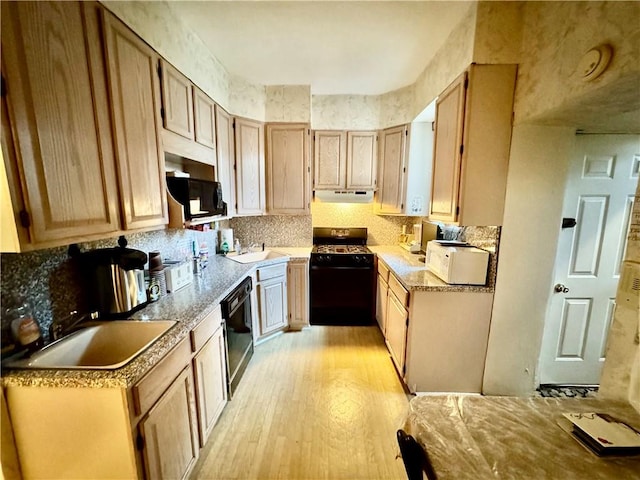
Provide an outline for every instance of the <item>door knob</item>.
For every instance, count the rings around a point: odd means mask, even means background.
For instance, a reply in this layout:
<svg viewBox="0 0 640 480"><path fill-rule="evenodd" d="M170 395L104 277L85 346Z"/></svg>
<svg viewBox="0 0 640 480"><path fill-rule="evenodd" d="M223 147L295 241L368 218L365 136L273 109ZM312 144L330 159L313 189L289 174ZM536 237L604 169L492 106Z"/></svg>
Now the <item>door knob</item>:
<svg viewBox="0 0 640 480"><path fill-rule="evenodd" d="M569 288L562 284L556 284L554 287L554 291L557 293L565 293L569 292Z"/></svg>

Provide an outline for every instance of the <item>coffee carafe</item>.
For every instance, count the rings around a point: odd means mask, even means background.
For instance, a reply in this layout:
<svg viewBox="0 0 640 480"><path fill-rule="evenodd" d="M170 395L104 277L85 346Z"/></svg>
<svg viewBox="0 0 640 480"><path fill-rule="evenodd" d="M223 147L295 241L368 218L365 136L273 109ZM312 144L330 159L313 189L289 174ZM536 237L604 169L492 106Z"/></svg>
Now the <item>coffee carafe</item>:
<svg viewBox="0 0 640 480"><path fill-rule="evenodd" d="M144 266L147 261L147 254L138 250L126 248L127 243L123 236L119 238L119 247L98 249L85 252L81 254L80 259L87 275L87 284L92 303L91 308L98 311L101 317L121 318L147 304L147 296L144 277Z"/></svg>

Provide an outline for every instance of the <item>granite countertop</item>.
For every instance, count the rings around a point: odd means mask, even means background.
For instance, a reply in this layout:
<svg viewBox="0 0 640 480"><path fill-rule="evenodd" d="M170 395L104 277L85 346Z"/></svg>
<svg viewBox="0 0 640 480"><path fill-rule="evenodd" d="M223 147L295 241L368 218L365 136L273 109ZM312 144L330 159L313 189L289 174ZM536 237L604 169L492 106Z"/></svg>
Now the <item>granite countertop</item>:
<svg viewBox="0 0 640 480"><path fill-rule="evenodd" d="M557 424L563 413L582 413L595 412L606 413L640 430L640 415L629 403L597 398L540 398L498 397L474 395L431 395L415 397L411 400L405 428L425 449L438 480L474 478L512 479L523 478L549 479L556 478L623 479L640 478L640 456L624 457L599 457L589 451Z"/></svg>
<svg viewBox="0 0 640 480"><path fill-rule="evenodd" d="M420 258L424 259L424 255L413 254L404 249L399 246L369 246L369 249L377 255L379 260L383 261L400 281L407 290L412 291L447 292L493 292L494 288L490 286L460 285L450 285L443 281L428 270L425 266L424 262L419 261ZM488 285L493 283L490 278Z"/></svg>
<svg viewBox="0 0 640 480"><path fill-rule="evenodd" d="M129 318L136 321L176 320L177 324L171 328L147 349L124 367L113 370L90 370L2 369L2 384L6 387L31 386L51 387L122 388L130 387L182 340L188 336L191 329L207 316L234 287L256 269L262 266L280 263L288 260L292 262L303 262L309 258L311 247L275 247L270 249L288 256L247 264L242 264L218 255L210 257L208 267L203 270L202 275L194 277L192 284L170 294L132 314Z"/></svg>

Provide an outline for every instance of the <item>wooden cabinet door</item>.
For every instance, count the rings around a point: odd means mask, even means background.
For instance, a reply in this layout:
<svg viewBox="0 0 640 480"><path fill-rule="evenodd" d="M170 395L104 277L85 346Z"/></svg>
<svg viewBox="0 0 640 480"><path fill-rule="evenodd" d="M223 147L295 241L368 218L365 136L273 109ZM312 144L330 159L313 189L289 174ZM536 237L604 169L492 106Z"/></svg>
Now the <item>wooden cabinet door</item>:
<svg viewBox="0 0 640 480"><path fill-rule="evenodd" d="M408 314L401 302L396 297L390 289L388 293L386 320L386 327L385 334L386 342L392 358L400 375L404 377L405 356L406 346Z"/></svg>
<svg viewBox="0 0 640 480"><path fill-rule="evenodd" d="M287 303L286 280L284 277L277 277L258 284L258 297L260 316L260 332L262 336L276 331L287 326Z"/></svg>
<svg viewBox="0 0 640 480"><path fill-rule="evenodd" d="M204 447L216 422L223 410L227 400L226 363L225 359L226 353L223 332L223 328L218 328L213 335L194 358L194 374L195 380L198 417L198 425L200 436L200 446Z"/></svg>
<svg viewBox="0 0 640 480"><path fill-rule="evenodd" d="M374 208L376 214L403 214L406 183L406 171L407 143L408 130L406 125L386 129L381 132L380 147L381 154L379 164L378 187Z"/></svg>
<svg viewBox="0 0 640 480"><path fill-rule="evenodd" d="M309 124L270 124L266 126L267 160L267 213L274 214L289 214L308 215L310 211L310 186L309 177L310 173L309 160Z"/></svg>
<svg viewBox="0 0 640 480"><path fill-rule="evenodd" d="M104 12L104 33L106 37L106 48L114 127L123 214L126 229L146 229L165 225L168 221L164 166L164 157L160 144L160 105L156 53L112 14Z"/></svg>
<svg viewBox="0 0 640 480"><path fill-rule="evenodd" d="M193 86L194 122L194 137L195 141L205 146L215 149L216 128L215 121L215 103L203 92L198 88Z"/></svg>
<svg viewBox="0 0 640 480"><path fill-rule="evenodd" d="M380 330L386 338L387 311L388 301L388 284L384 280L382 276L378 274L377 279L377 290L376 313L376 317Z"/></svg>
<svg viewBox="0 0 640 480"><path fill-rule="evenodd" d="M370 190L376 188L377 167L378 153L378 133L374 131L370 132L349 131L347 134L347 165L346 188L356 190Z"/></svg>
<svg viewBox="0 0 640 480"><path fill-rule="evenodd" d="M139 428L144 442L143 454L147 479L182 479L187 478L197 459L199 451L197 438L198 434L193 392L192 368L187 366L149 412L147 416L141 423Z"/></svg>
<svg viewBox="0 0 640 480"><path fill-rule="evenodd" d="M265 170L264 147L264 127L262 123L246 119L236 118L235 123L236 184L236 215L261 215L265 213Z"/></svg>
<svg viewBox="0 0 640 480"><path fill-rule="evenodd" d="M309 271L308 261L301 263L289 263L288 267L287 284L288 307L289 315L289 327L293 329L301 329L309 324L309 287L308 283Z"/></svg>
<svg viewBox="0 0 640 480"><path fill-rule="evenodd" d="M314 190L332 190L345 188L346 182L347 155L346 140L346 132L342 131L314 131Z"/></svg>
<svg viewBox="0 0 640 480"><path fill-rule="evenodd" d="M461 165L466 88L465 84L467 76L465 72L452 83L439 97L436 104L436 113L431 197L429 218L446 222L456 222L458 213Z"/></svg>
<svg viewBox="0 0 640 480"><path fill-rule="evenodd" d="M161 76L163 122L164 128L191 140L195 139L194 128L194 116L192 86L190 81L169 63L162 59L160 60Z"/></svg>
<svg viewBox="0 0 640 480"><path fill-rule="evenodd" d="M13 187L23 195L25 216L29 218L29 241L35 245L48 246L70 243L88 236L97 237L119 230L118 195L105 74L99 29L98 4L79 2L2 2L2 68L6 83L6 98L9 108L11 125L3 125L3 136L11 136L17 161L17 171L11 175L20 181Z"/></svg>
<svg viewBox="0 0 640 480"><path fill-rule="evenodd" d="M223 109L219 105L215 105L215 119L217 154L217 179L222 185L223 198L227 203L227 215L232 218L235 214L236 197L235 178L235 157L234 146L235 142L234 135L233 118Z"/></svg>

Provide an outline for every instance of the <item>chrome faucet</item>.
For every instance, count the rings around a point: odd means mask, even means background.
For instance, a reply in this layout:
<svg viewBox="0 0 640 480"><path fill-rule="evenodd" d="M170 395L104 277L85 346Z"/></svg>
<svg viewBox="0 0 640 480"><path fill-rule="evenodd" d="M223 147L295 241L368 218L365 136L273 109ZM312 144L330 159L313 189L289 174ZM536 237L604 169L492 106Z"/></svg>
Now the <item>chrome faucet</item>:
<svg viewBox="0 0 640 480"><path fill-rule="evenodd" d="M248 250L250 252L256 252L261 250L264 251L265 247L265 243L263 242L261 246L257 243L251 243Z"/></svg>
<svg viewBox="0 0 640 480"><path fill-rule="evenodd" d="M54 320L49 327L49 335L51 341L56 341L63 337L72 331L81 323L88 319L94 320L98 318L98 312L92 312L89 314L79 314L76 310L69 312L69 315L59 320Z"/></svg>

